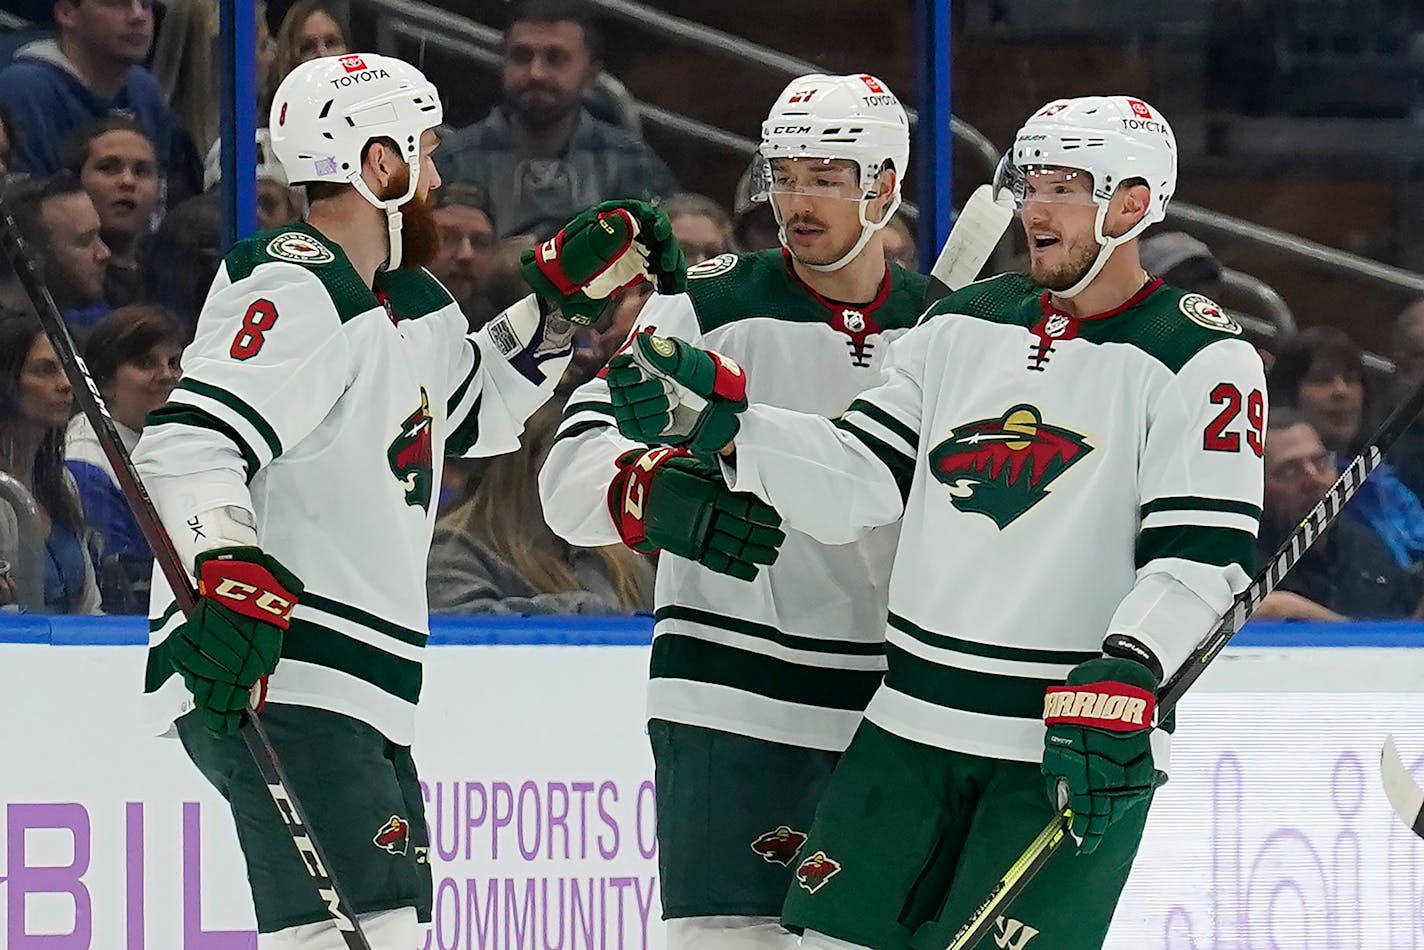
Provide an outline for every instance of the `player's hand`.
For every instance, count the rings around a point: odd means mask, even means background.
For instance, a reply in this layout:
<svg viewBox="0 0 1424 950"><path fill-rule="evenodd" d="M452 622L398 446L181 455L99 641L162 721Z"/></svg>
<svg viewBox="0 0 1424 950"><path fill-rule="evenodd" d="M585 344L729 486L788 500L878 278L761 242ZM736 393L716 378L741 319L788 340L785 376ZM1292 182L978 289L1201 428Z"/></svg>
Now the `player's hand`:
<svg viewBox="0 0 1424 950"><path fill-rule="evenodd" d="M609 510L625 545L647 554L662 550L697 562L711 570L749 581L756 577L761 565L774 564L786 534L778 527L782 520L774 509L751 494L731 492L715 466L694 458L684 450L671 448L626 451L617 461L619 471L608 492Z"/></svg>
<svg viewBox="0 0 1424 950"><path fill-rule="evenodd" d="M1072 831L1083 854L1095 850L1108 827L1133 808L1146 806L1154 788L1166 778L1155 767L1150 741L1159 678L1142 663L1118 657L1105 657L1082 662L1069 673L1066 686L1047 690L1044 719L1047 726L1042 770L1047 779L1049 797L1055 807L1062 807L1057 790L1064 784L1073 813Z"/></svg>
<svg viewBox="0 0 1424 950"><path fill-rule="evenodd" d="M253 546L218 548L198 555L196 565L200 598L191 616L174 634L169 656L193 696L201 719L212 734L220 736L234 733L251 698L258 709L265 692L265 678L273 672L280 656L283 635L289 625L291 613L304 589L302 583L275 559Z"/></svg>
<svg viewBox="0 0 1424 950"><path fill-rule="evenodd" d="M682 445L699 454L714 455L732 442L740 425L739 415L747 406L745 373L734 361L720 354L698 348L675 338L661 338L649 333L634 334L625 349L610 360L606 374L613 414L623 436L649 444Z"/></svg>
<svg viewBox="0 0 1424 950"><path fill-rule="evenodd" d="M665 213L647 202L632 200L606 201L580 213L548 241L521 254L522 273L529 286L573 323L584 326L595 324L614 292L645 279L653 283L660 294L682 293L686 287L686 261Z"/></svg>

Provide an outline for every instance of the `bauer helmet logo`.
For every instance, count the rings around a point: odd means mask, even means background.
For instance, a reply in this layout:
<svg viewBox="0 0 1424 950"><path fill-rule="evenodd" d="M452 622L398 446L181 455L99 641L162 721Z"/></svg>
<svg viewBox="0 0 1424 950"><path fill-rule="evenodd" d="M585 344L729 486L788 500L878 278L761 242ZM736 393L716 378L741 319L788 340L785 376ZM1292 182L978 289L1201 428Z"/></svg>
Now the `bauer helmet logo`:
<svg viewBox="0 0 1424 950"><path fill-rule="evenodd" d="M373 837L373 843L387 852L397 855L404 855L408 854L410 827L410 822L396 815L392 815L382 826Z"/></svg>
<svg viewBox="0 0 1424 950"><path fill-rule="evenodd" d="M794 874L797 884L811 894L815 894L833 877L842 869L841 863L827 856L824 851L817 851L798 866Z"/></svg>
<svg viewBox="0 0 1424 950"><path fill-rule="evenodd" d="M807 835L786 825L782 825L761 835L750 843L751 850L767 862L789 867L806 840Z"/></svg>
<svg viewBox="0 0 1424 950"><path fill-rule="evenodd" d="M951 505L959 511L986 515L1002 530L1047 496L1050 484L1094 449L1079 433L1043 422L1039 411L1030 404L1014 405L1001 416L969 422L952 429L950 437L931 450L929 457L932 476L948 488Z"/></svg>
<svg viewBox="0 0 1424 950"><path fill-rule="evenodd" d="M346 73L353 73L366 70L367 67L362 56L353 54L340 57L339 62Z"/></svg>

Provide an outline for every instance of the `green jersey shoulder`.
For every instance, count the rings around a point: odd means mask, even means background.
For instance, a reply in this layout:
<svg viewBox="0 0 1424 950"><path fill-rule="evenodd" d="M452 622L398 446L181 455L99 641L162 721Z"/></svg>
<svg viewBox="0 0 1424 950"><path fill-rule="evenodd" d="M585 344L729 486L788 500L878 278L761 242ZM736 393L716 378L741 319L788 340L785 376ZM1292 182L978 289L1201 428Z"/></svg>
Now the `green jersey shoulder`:
<svg viewBox="0 0 1424 950"><path fill-rule="evenodd" d="M688 269L688 293L703 333L743 319L758 317L798 322L823 323L827 320L827 310L833 303L818 297L791 272L781 249L773 248L747 253L719 255ZM908 328L914 325L921 310L927 278L891 263L889 267L889 284L885 298L874 311L876 323L883 330Z"/></svg>
<svg viewBox="0 0 1424 950"><path fill-rule="evenodd" d="M1175 373L1206 346L1241 337L1242 329L1226 310L1206 296L1154 281L1134 298L1112 313L1077 322L1076 337L1088 342L1103 344L1115 343L1135 346ZM1052 319L1057 312L1047 303L1045 290L1025 275L1014 273L981 280L944 296L924 314L924 323L942 315L963 315L991 322L1033 329Z"/></svg>

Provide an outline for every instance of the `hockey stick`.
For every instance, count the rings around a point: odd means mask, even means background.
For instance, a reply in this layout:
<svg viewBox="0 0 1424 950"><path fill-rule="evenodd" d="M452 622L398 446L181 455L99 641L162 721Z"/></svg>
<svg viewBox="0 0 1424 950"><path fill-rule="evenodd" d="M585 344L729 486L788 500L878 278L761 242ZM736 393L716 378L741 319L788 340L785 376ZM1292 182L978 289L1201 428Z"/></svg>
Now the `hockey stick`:
<svg viewBox="0 0 1424 950"><path fill-rule="evenodd" d="M1392 736L1387 736L1382 750L1380 767L1382 784L1392 807L1401 820L1417 835L1424 838L1424 792L1406 770Z"/></svg>
<svg viewBox="0 0 1424 950"><path fill-rule="evenodd" d="M40 323L68 377L82 412L89 420L139 525L184 615L191 615L197 597L176 551L118 435L103 400L31 256L7 202L0 195L0 242L11 268L37 312ZM349 950L372 950L346 900L327 869L328 865L306 819L305 810L290 790L291 784L256 714L249 709L239 729L310 877Z"/></svg>
<svg viewBox="0 0 1424 950"><path fill-rule="evenodd" d="M976 279L1007 229L1014 215L1013 209L995 202L993 187L985 183L975 190L957 216L953 227L929 275L930 279L924 295L923 307L927 308L947 294L963 287Z"/></svg>
<svg viewBox="0 0 1424 950"><path fill-rule="evenodd" d="M1298 561L1311 544L1337 519L1340 511L1383 459L1384 453L1409 427L1424 408L1424 384L1420 385L1394 410L1374 434L1370 443L1348 466L1235 601L1214 630L1158 692L1158 718L1163 720L1198 677ZM968 950L976 945L1054 854L1069 834L1073 813L1065 806L1003 875L952 939L947 950ZM1424 792L1420 792L1414 807L1424 806Z"/></svg>

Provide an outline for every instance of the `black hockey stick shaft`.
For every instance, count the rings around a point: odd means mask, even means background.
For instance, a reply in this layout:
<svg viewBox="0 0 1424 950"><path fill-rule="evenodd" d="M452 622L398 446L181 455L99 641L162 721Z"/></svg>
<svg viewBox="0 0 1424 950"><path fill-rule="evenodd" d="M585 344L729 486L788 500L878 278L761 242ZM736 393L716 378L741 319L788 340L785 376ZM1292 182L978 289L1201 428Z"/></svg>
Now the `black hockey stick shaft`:
<svg viewBox="0 0 1424 950"><path fill-rule="evenodd" d="M1408 429L1424 409L1424 384L1419 385L1382 423L1367 446L1347 467L1235 601L1212 632L1158 692L1159 718L1165 717L1266 598L1297 563L1309 547L1336 520L1341 510L1383 459L1384 454ZM985 935L1067 838L1073 812L1064 807L1011 866L952 939L947 950L972 950Z"/></svg>
<svg viewBox="0 0 1424 950"><path fill-rule="evenodd" d="M68 377L81 410L93 426L101 446L140 528L185 616L192 614L197 597L177 552L120 439L109 412L37 267L6 201L0 195L0 238L6 259L34 307L42 327ZM306 812L291 791L291 784L256 713L249 709L239 729L322 901L350 950L371 950L348 901L343 897L306 819Z"/></svg>

